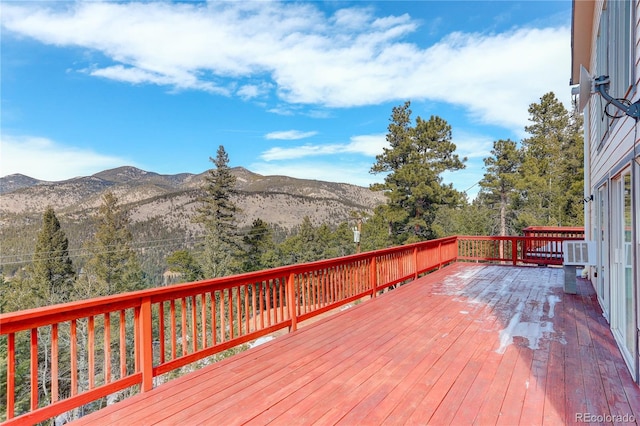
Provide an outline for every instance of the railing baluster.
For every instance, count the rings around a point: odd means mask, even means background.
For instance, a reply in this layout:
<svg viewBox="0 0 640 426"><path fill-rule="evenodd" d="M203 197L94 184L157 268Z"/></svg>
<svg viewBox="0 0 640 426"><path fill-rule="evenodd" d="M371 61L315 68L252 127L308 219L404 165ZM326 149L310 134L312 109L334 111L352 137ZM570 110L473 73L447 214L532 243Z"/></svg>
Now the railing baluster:
<svg viewBox="0 0 640 426"><path fill-rule="evenodd" d="M201 293L200 297L201 303L201 310L200 314L201 326L201 349L205 349L207 346L207 340L206 317L206 305L207 307L206 293Z"/></svg>
<svg viewBox="0 0 640 426"><path fill-rule="evenodd" d="M264 286L268 286L270 282L266 281L264 281L259 283L259 299L260 307L259 305L260 319L260 329L264 329L265 324L264 323L264 311L263 307L265 306L264 303Z"/></svg>
<svg viewBox="0 0 640 426"><path fill-rule="evenodd" d="M182 354L183 356L187 355L187 351L188 347L187 342L187 311L186 298L182 296L181 301L181 342Z"/></svg>
<svg viewBox="0 0 640 426"><path fill-rule="evenodd" d="M211 320L211 328L212 342L212 346L215 346L217 343L217 329L216 324L217 326L216 315L216 310L215 293L213 290L210 294Z"/></svg>
<svg viewBox="0 0 640 426"><path fill-rule="evenodd" d="M287 292L289 308L289 312L291 321L290 331L297 331L297 307L295 285L295 277L294 273L290 273L287 280Z"/></svg>
<svg viewBox="0 0 640 426"><path fill-rule="evenodd" d="M158 309L158 321L159 325L158 328L159 350L160 351L159 358L161 364L165 363L165 323L164 306L164 302L160 302Z"/></svg>
<svg viewBox="0 0 640 426"><path fill-rule="evenodd" d="M95 337L94 333L95 329L94 317L91 315L88 319L88 358L88 379L89 389L93 389L95 386Z"/></svg>
<svg viewBox="0 0 640 426"><path fill-rule="evenodd" d="M58 401L59 395L58 376L59 372L58 365L58 324L54 323L51 327L51 402L53 403Z"/></svg>
<svg viewBox="0 0 640 426"><path fill-rule="evenodd" d="M249 306L249 286L247 285L243 287L244 310L245 328L245 333L247 334L251 332L250 327L250 320L251 312Z"/></svg>
<svg viewBox="0 0 640 426"><path fill-rule="evenodd" d="M191 313L191 327L192 349L192 353L195 353L197 350L197 310L196 295L190 297Z"/></svg>
<svg viewBox="0 0 640 426"><path fill-rule="evenodd" d="M226 292L227 291L223 290L219 292L220 296L219 304L220 322L221 337L220 342L225 342L226 340L225 314L225 300Z"/></svg>
<svg viewBox="0 0 640 426"><path fill-rule="evenodd" d="M30 350L30 367L31 403L31 410L35 410L38 406L38 341L37 328L31 329Z"/></svg>
<svg viewBox="0 0 640 426"><path fill-rule="evenodd" d="M16 364L15 355L15 333L9 333L7 337L7 347L8 351L7 362L7 395L6 418L9 419L13 418L15 413L15 362Z"/></svg>
<svg viewBox="0 0 640 426"><path fill-rule="evenodd" d="M266 285L266 307L267 323L267 327L271 327L272 301L271 283L268 282L264 285Z"/></svg>
<svg viewBox="0 0 640 426"><path fill-rule="evenodd" d="M120 310L119 315L119 331L120 367L120 378L124 378L127 374L126 346L126 313L124 310Z"/></svg>
<svg viewBox="0 0 640 426"><path fill-rule="evenodd" d="M230 338L230 340L234 339L235 335L234 336L233 311L233 289L229 287L228 292L227 307L228 323Z"/></svg>
<svg viewBox="0 0 640 426"><path fill-rule="evenodd" d="M242 310L243 304L244 306L243 299L244 299L241 286L240 285L237 289L238 298L237 301L237 314L238 332L238 336L242 336L244 335L243 331Z"/></svg>
<svg viewBox="0 0 640 426"><path fill-rule="evenodd" d="M140 344L141 340L140 331L140 325L139 321L140 317L140 306L136 306L134 309L134 342L133 346L134 352L134 372L140 372Z"/></svg>
<svg viewBox="0 0 640 426"><path fill-rule="evenodd" d="M255 331L257 330L257 311L256 300L257 302L256 293L258 288L258 284L257 283L253 283L248 287L252 290L250 291L251 295L251 312L250 314L252 318L251 320L254 332Z"/></svg>
<svg viewBox="0 0 640 426"><path fill-rule="evenodd" d="M277 289L278 295L278 305L277 303L279 313L278 318L280 322L285 321L287 318L288 312L286 308L286 301L285 297L286 291L285 280L281 277L277 277L272 280L273 284Z"/></svg>
<svg viewBox="0 0 640 426"><path fill-rule="evenodd" d="M78 367L77 332L77 321L73 319L70 324L70 329L71 349L70 353L71 375L71 396L76 396L78 391Z"/></svg>
<svg viewBox="0 0 640 426"><path fill-rule="evenodd" d="M175 300L171 298L170 305L170 311L171 333L171 358L172 360L176 359L177 355L177 328L176 311Z"/></svg>
<svg viewBox="0 0 640 426"><path fill-rule="evenodd" d="M104 367L104 383L106 384L110 382L111 370L111 350L110 345L111 341L110 326L111 326L109 313L104 313L104 333L103 337Z"/></svg>

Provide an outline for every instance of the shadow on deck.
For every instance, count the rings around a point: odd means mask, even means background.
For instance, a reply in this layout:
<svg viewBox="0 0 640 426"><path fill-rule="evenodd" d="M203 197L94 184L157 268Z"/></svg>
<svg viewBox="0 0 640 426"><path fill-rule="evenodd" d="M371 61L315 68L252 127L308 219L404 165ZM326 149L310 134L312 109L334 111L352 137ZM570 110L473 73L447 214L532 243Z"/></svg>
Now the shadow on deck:
<svg viewBox="0 0 640 426"><path fill-rule="evenodd" d="M519 267L456 263L390 292L213 365L204 368L82 418L73 424L309 424L499 424L569 424L587 421L606 423L640 419L640 388L632 382L588 281L579 280L577 295L563 294L563 269L553 268Z"/></svg>

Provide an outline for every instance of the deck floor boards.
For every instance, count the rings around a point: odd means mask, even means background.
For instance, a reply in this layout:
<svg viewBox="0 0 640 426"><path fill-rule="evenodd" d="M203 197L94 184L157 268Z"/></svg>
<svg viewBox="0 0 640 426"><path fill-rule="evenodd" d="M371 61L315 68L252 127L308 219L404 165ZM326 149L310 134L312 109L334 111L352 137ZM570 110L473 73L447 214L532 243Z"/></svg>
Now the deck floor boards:
<svg viewBox="0 0 640 426"><path fill-rule="evenodd" d="M210 365L84 417L73 424L168 424L282 425L425 424L575 424L577 414L633 416L640 420L640 389L630 377L589 283L579 279L577 295L563 294L563 269L457 263L372 299L215 364Z"/></svg>

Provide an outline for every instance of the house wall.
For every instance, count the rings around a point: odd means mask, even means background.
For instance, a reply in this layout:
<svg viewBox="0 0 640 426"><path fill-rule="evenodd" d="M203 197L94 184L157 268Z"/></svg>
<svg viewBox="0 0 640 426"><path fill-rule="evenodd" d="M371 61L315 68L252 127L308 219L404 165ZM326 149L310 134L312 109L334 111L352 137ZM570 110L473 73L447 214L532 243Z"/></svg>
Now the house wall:
<svg viewBox="0 0 640 426"><path fill-rule="evenodd" d="M613 125L604 141L599 140L597 129L598 120L601 120L602 110L607 102L601 96L593 94L584 111L585 125L585 197L597 194L600 186L606 183L611 195L612 181L621 171L630 169L632 185L633 239L634 289L635 307L636 359L631 361L630 369L635 370L636 381L640 382L640 358L637 343L640 339L640 166L633 159L640 154L640 146L638 142L640 122L626 116L617 120ZM588 69L594 78L597 60L596 43L604 1L599 0L594 3L593 20L590 34L576 33L590 27L583 23L577 26L574 20L573 37L591 38L591 49L587 59L583 52L573 51L573 61L589 60ZM635 84L626 95L626 99L634 102L640 99L640 28L640 0L635 0L633 7L634 16L632 25L634 54L632 80ZM593 201L585 204L585 239L597 240L601 232L597 218L597 198ZM612 217L620 213L613 210L610 197L608 227L612 230ZM599 291L595 274L599 271L592 267L590 277L595 288ZM605 253L609 258L609 267L613 261L613 253ZM572 71L572 81L575 81L575 65ZM613 247L611 234L607 247ZM606 272L611 274L612 267Z"/></svg>

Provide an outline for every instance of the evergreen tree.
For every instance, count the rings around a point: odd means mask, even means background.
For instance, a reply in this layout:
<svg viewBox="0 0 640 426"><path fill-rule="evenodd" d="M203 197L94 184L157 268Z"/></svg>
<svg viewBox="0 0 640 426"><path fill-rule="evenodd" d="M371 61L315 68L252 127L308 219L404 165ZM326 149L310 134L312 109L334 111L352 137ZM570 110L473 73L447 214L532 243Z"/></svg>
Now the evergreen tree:
<svg viewBox="0 0 640 426"><path fill-rule="evenodd" d="M347 222L343 222L330 234L330 241L326 249L325 247L323 258L327 259L344 256L356 253L356 244L354 241L354 235L352 227Z"/></svg>
<svg viewBox="0 0 640 426"><path fill-rule="evenodd" d="M118 204L118 200L114 193L109 191L102 196L102 203L98 210L97 226L93 241L89 242L88 251L92 254L85 266L84 275L81 283L77 288L79 296L83 298L114 294L141 289L147 287L144 275L132 246L132 235L129 229L129 218L125 210Z"/></svg>
<svg viewBox="0 0 640 426"><path fill-rule="evenodd" d="M309 262L322 259L322 255L324 248L318 237L316 230L308 216L305 216L302 223L300 225L296 234L286 239L279 247L284 264L292 264Z"/></svg>
<svg viewBox="0 0 640 426"><path fill-rule="evenodd" d="M455 152L456 146L451 140L451 127L446 121L434 115L427 121L417 116L415 124L412 128L410 102L406 102L403 106L394 107L391 117L386 138L390 146L384 149L383 154L376 156L377 163L371 169L372 173L388 172L383 184L372 185L373 190L384 190L388 198L388 208L385 214L390 222L390 230L395 243L411 242L435 237L432 225L438 205L459 205L462 199L461 194L450 184L443 184L442 172L463 169L465 159L461 160Z"/></svg>
<svg viewBox="0 0 640 426"><path fill-rule="evenodd" d="M392 221L387 215L390 209L388 205L384 204L376 207L372 216L362 223L361 243L361 251L370 251L385 248L394 245L394 242L392 232Z"/></svg>
<svg viewBox="0 0 640 426"><path fill-rule="evenodd" d="M581 114L577 109L575 104L569 116L568 133L562 144L561 151L560 165L562 172L563 178L561 182L563 185L563 207L565 220L563 221L563 225L568 226L582 226L584 222L583 200L584 196L584 147L583 118Z"/></svg>
<svg viewBox="0 0 640 426"><path fill-rule="evenodd" d="M166 258L167 267L168 267L170 271L182 274L182 277L185 282L191 282L203 279L203 273L199 263L188 250L179 250L174 252Z"/></svg>
<svg viewBox="0 0 640 426"><path fill-rule="evenodd" d="M445 237L455 235L469 235L473 236L480 235L495 235L492 225L492 218L493 210L487 207L477 200L462 207L441 206L437 211L433 226L437 238Z"/></svg>
<svg viewBox="0 0 640 426"><path fill-rule="evenodd" d="M480 182L481 190L481 194L479 198L483 204L493 207L497 207L498 215L497 221L498 227L498 235L505 236L513 233L512 217L510 208L513 198L517 196L516 186L518 178L518 173L521 161L519 152L515 142L508 140L498 140L493 143L492 156L484 159L486 170L483 178Z"/></svg>
<svg viewBox="0 0 640 426"><path fill-rule="evenodd" d="M566 188L563 181L566 177L563 172L562 163L562 149L567 143L569 119L568 112L551 91L541 97L540 103L530 105L529 110L531 125L524 127L531 136L522 141L523 158L519 186L521 200L517 200L519 228L523 228L530 225L549 226L557 226L566 224L565 205L562 201L564 192Z"/></svg>
<svg viewBox="0 0 640 426"><path fill-rule="evenodd" d="M222 145L218 148L216 158L210 158L215 167L209 170L205 178L204 195L200 200L202 204L198 207L195 221L202 224L205 230L205 239L202 263L205 278L214 278L232 274L240 270L238 257L241 251L240 238L237 231L236 216L239 211L232 199L237 193L235 187L236 179L228 166L229 158Z"/></svg>
<svg viewBox="0 0 640 426"><path fill-rule="evenodd" d="M256 271L269 268L268 260L265 257L267 253L275 248L275 244L273 240L273 233L266 222L258 218L252 222L252 226L247 235L243 236L243 241L245 248L243 267L243 272L247 272Z"/></svg>
<svg viewBox="0 0 640 426"><path fill-rule="evenodd" d="M68 250L69 243L67 238L52 207L48 206L43 215L42 227L38 235L34 252L33 262L29 271L32 285L32 292L34 299L34 307L50 305L69 301L73 286L75 274Z"/></svg>

